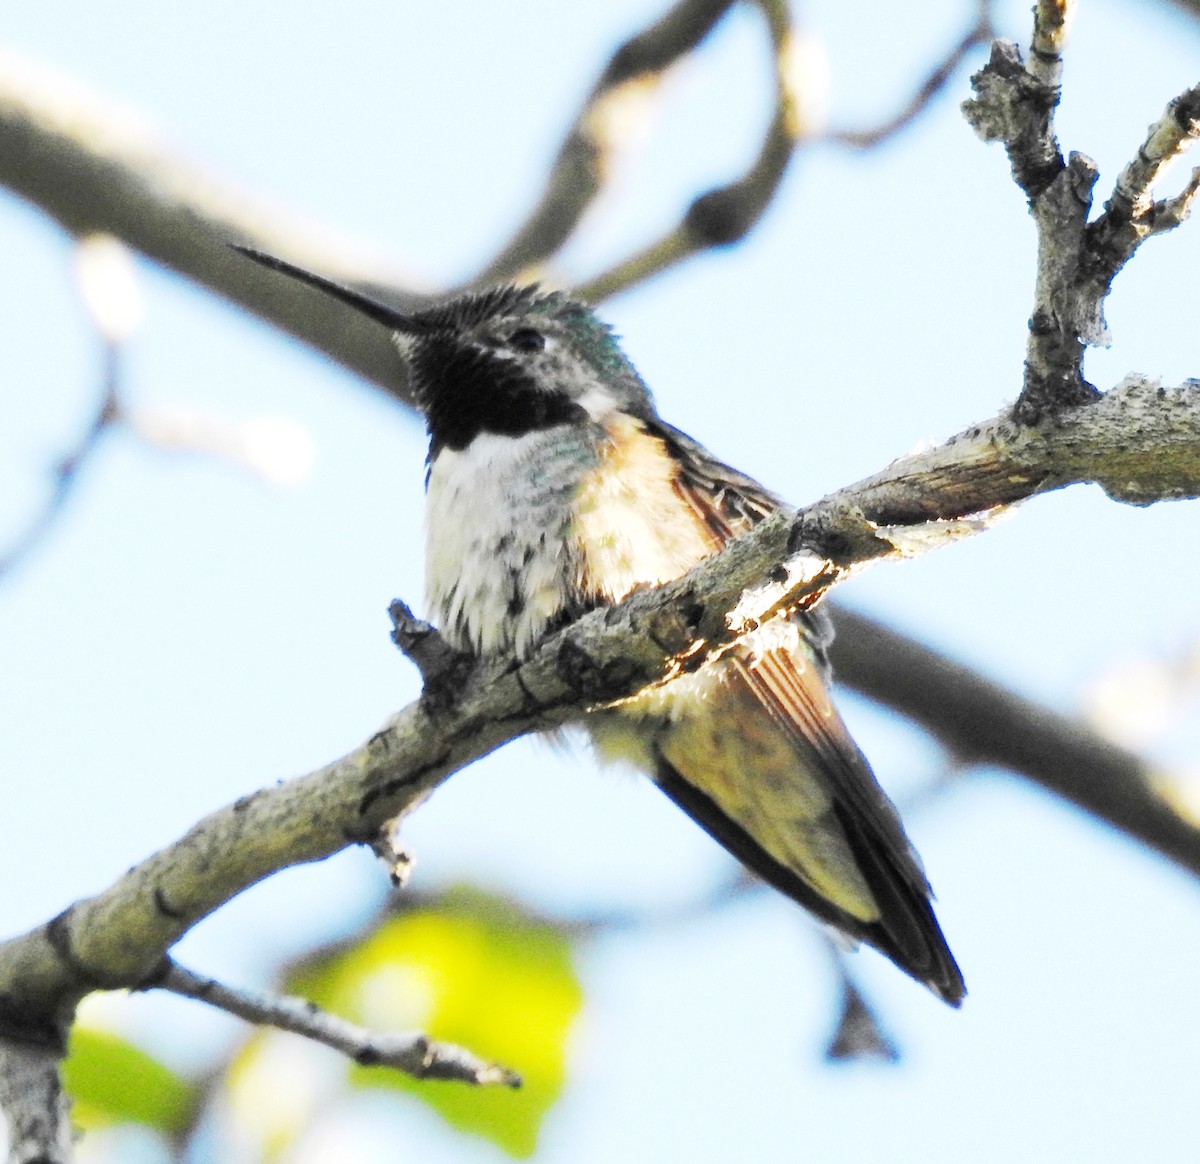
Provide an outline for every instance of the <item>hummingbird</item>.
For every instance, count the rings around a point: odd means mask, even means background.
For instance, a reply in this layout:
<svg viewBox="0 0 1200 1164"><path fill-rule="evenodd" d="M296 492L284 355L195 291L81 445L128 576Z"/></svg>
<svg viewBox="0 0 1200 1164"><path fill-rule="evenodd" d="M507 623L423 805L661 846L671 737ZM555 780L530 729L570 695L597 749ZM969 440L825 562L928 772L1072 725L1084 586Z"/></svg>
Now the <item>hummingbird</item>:
<svg viewBox="0 0 1200 1164"><path fill-rule="evenodd" d="M239 246L248 258L336 297L388 328L408 367L412 393L426 423L426 588L432 615L451 645L474 654L528 656L547 634L595 607L618 602L635 590L675 579L785 504L659 416L649 390L610 329L588 305L562 292L510 285L473 293L409 314L281 259ZM959 1006L966 987L931 906L931 887L899 817L830 699L829 617L819 609L784 612L748 632L721 658L609 707L588 712L581 721L601 759L631 762L742 864L846 938L872 946L947 1003Z"/></svg>

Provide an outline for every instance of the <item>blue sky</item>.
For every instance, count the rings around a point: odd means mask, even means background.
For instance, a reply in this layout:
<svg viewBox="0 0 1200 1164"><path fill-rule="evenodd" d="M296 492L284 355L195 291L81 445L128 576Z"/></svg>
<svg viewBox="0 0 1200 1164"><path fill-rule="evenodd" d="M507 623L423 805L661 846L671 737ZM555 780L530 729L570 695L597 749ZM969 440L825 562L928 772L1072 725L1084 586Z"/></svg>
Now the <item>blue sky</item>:
<svg viewBox="0 0 1200 1164"><path fill-rule="evenodd" d="M413 672L387 642L387 601L421 599L422 434L418 422L318 358L147 262L138 264L146 314L123 370L129 401L145 412L288 418L312 440L316 465L299 485L282 490L207 457L163 454L120 432L108 439L51 539L0 587L0 756L13 830L0 856L0 931L17 932L97 889L214 806L345 753L417 691ZM1200 897L1194 880L1010 776L984 772L909 818L972 994L960 1014L944 1009L870 952L857 957L864 980L908 1054L901 1068L821 1066L834 986L821 946L792 905L762 893L710 919L597 941L579 957L588 1000L568 1092L548 1124L538 1161L787 1158L950 1161L1181 1159L1191 1149L1200 1039ZM760 230L740 249L703 258L605 306L668 419L798 503L998 411L1018 390L1033 273L1034 232L1000 149L978 143L956 110L968 87L960 74L949 96L904 138L866 157L826 148L802 154ZM190 157L388 257L431 287L468 275L521 217L571 115L614 43L648 16L634 0L253 5L54 2L6 11L2 42L139 111ZM1099 678L1141 659L1180 653L1200 635L1195 503L1136 511L1082 487L1029 503L988 535L902 566L880 566L844 588L843 597L1062 711L1081 708ZM559 912L685 904L729 875L726 857L648 785L523 741L449 781L408 829L425 886L469 877ZM0 537L12 537L47 491L49 467L87 421L98 395L98 351L77 303L68 242L31 209L0 195L0 364L7 421L0 436ZM759 25L743 13L672 83L662 116L563 263L568 283L666 228L694 193L735 173L765 117ZM1098 160L1105 190L1170 97L1194 82L1200 30L1155 2L1084 4L1068 56L1061 139ZM379 874L363 854L349 854L260 886L186 938L179 955L194 968L245 983L262 982L277 958L359 921L380 898ZM803 12L829 57L831 122L854 125L886 115L963 28L969 5L933 1L881 22L882 6L825 1ZM1089 356L1088 375L1104 388L1132 369L1176 381L1200 373L1195 326L1200 224L1148 243L1109 300L1114 347ZM852 696L845 712L883 781L903 799L940 761L923 738ZM214 1048L236 1028L184 1003L146 997L129 1008L146 1043L182 1064ZM449 1137L423 1112L366 1119L353 1141L431 1162L499 1159L493 1148ZM1162 760L1199 776L1196 729L1180 723L1153 744ZM1004 32L1027 37L1027 4L1000 5Z"/></svg>

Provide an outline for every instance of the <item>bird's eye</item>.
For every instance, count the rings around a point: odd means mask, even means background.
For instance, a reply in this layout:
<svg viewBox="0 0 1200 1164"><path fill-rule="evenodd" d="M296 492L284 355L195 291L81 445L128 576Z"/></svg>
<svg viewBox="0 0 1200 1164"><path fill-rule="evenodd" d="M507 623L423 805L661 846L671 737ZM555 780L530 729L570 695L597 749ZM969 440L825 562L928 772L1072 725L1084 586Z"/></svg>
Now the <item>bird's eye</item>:
<svg viewBox="0 0 1200 1164"><path fill-rule="evenodd" d="M544 350L546 343L545 336L537 330L530 328L521 328L514 332L509 338L508 342L511 347L519 351L532 353Z"/></svg>

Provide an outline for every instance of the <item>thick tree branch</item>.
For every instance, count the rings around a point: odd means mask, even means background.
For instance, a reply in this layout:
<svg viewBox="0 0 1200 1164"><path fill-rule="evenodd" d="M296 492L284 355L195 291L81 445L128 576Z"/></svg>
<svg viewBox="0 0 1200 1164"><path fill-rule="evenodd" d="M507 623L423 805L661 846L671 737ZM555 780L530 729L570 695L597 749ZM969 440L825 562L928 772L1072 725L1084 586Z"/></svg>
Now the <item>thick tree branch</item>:
<svg viewBox="0 0 1200 1164"><path fill-rule="evenodd" d="M881 472L825 499L815 509L851 498L879 525L910 525L922 518L945 519L988 509L1077 482L1097 483L1112 499L1136 505L1200 496L1200 380L1168 388L1151 379L1131 375L1091 406L1081 406L1031 426L1015 423L1007 413L960 433L935 449L896 461Z"/></svg>
<svg viewBox="0 0 1200 1164"><path fill-rule="evenodd" d="M174 152L136 116L72 82L0 50L0 182L47 213L75 236L100 231L117 236L139 251L216 292L325 353L406 402L404 369L386 333L342 304L302 287L291 287L232 252L227 243L239 240L368 290L406 310L428 300L404 288L403 280L352 244L213 175Z"/></svg>
<svg viewBox="0 0 1200 1164"><path fill-rule="evenodd" d="M485 1061L457 1046L434 1042L421 1033L402 1034L369 1030L335 1016L303 999L290 996L273 996L235 989L196 974L169 960L156 980L146 985L200 1001L254 1024L271 1026L329 1046L364 1066L389 1066L421 1079L454 1080L480 1086L520 1087L520 1076L506 1068Z"/></svg>
<svg viewBox="0 0 1200 1164"><path fill-rule="evenodd" d="M54 1048L15 1041L0 1036L0 1112L7 1118L8 1143L8 1164L68 1164L72 1154L72 1130L59 1074L60 1052Z"/></svg>
<svg viewBox="0 0 1200 1164"><path fill-rule="evenodd" d="M65 1027L77 1000L92 989L136 985L153 976L166 950L197 921L244 889L278 869L327 856L350 843L370 843L384 825L456 770L524 732L554 728L592 707L629 694L725 649L739 632L783 608L812 604L845 574L881 557L912 553L973 528L969 515L1076 480L1107 478L1113 456L1121 460L1120 491L1136 499L1200 495L1200 383L1166 391L1135 381L1052 426L1019 427L1005 417L965 433L941 448L900 460L883 472L795 514L782 512L675 582L588 616L553 637L525 664L475 662L448 697L422 700L407 708L357 751L307 776L244 798L200 822L183 838L133 869L105 892L77 903L49 924L0 946L0 998L8 1015L24 1015L32 1030ZM1139 420L1128 428L1120 420L1123 405ZM1173 456L1157 458L1164 432ZM2 1032L22 1039L21 1030L10 1021ZM960 480L951 470L955 462L965 467ZM1104 415L1116 426L1105 438ZM1176 453L1186 443L1191 458Z"/></svg>

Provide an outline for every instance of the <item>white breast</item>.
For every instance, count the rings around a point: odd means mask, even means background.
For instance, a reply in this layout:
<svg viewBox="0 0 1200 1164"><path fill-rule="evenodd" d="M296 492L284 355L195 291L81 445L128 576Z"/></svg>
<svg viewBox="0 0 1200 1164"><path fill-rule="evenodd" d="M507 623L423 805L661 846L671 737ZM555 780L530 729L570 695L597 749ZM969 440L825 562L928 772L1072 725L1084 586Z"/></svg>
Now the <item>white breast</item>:
<svg viewBox="0 0 1200 1164"><path fill-rule="evenodd" d="M435 621L455 646L481 653L510 649L523 655L543 634L564 603L579 590L580 560L571 538L571 503L577 481L596 463L584 433L558 427L515 437L482 433L464 451L442 449L430 466L426 508L426 594Z"/></svg>

